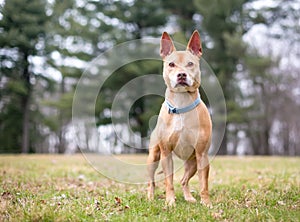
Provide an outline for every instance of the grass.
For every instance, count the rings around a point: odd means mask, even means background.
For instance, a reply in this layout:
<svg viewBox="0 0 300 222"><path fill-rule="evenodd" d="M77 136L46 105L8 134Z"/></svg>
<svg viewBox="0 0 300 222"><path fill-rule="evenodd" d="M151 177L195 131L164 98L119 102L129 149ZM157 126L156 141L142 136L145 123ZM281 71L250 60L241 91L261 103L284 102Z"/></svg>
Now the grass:
<svg viewBox="0 0 300 222"><path fill-rule="evenodd" d="M178 171L175 176L175 187L177 199L176 207L172 208L166 207L164 203L164 189L163 182L158 183L156 193L156 200L152 202L146 201L146 185L134 185L118 183L103 176L93 169L81 155L68 156L50 155L2 155L0 159L0 221L300 221L300 158L260 157L216 157L211 164L210 187L211 198L213 203L213 209L208 209L199 203L197 178L193 178L191 182L191 188L198 201L195 205L184 201L179 182L183 170ZM138 162L143 162L147 157L140 155L133 156L122 156L123 159L134 159Z"/></svg>

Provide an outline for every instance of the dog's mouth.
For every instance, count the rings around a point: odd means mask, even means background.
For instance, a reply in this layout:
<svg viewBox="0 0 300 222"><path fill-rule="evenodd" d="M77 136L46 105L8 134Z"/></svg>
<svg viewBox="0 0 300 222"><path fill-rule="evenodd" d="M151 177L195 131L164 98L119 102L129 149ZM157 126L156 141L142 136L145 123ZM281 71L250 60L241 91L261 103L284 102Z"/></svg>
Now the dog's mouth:
<svg viewBox="0 0 300 222"><path fill-rule="evenodd" d="M180 80L179 82L178 80L176 85L177 87L180 86L189 86L187 82L183 80Z"/></svg>

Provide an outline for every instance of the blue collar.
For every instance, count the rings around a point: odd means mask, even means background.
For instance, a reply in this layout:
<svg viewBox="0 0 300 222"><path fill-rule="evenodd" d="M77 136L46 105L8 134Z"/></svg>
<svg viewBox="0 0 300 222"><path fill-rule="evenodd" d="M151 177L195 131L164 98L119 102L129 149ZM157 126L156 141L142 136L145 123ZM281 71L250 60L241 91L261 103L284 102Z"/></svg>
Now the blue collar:
<svg viewBox="0 0 300 222"><path fill-rule="evenodd" d="M192 110L199 105L201 101L200 96L200 94L197 99L191 104L185 107L181 108L177 108L171 105L171 103L165 99L165 103L168 110L168 113L171 114L179 114L191 111Z"/></svg>

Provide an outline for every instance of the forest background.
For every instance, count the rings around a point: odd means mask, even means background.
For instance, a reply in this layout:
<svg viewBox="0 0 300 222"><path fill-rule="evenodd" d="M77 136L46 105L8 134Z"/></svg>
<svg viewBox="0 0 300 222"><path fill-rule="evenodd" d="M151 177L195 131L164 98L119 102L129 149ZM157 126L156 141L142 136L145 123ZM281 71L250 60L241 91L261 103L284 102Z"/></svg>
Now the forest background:
<svg viewBox="0 0 300 222"><path fill-rule="evenodd" d="M152 73L161 73L163 63L155 61L137 61L129 64L114 72L101 88L96 103L95 114L98 130L95 136L86 124L76 129L72 124L72 104L77 83L90 62L107 50L121 43L150 37L159 38L163 31L168 31L176 42L186 44L187 38L195 29L199 30L202 40L204 57L216 75L220 83L225 97L227 113L225 134L218 152L221 155L300 155L300 62L300 0L210 0L175 1L127 0L114 1L110 0L10 0L0 2L0 153L73 153L82 150L93 150L92 146L109 146L112 153L126 153L147 152L146 143L139 141L144 149L136 149L120 143L112 125L110 113L112 102L119 89L132 79ZM136 101L130 109L129 117L131 129L143 138L149 135L149 119L158 113L163 98L156 96L145 96ZM74 143L74 137L79 138L80 143ZM204 95L203 100L207 102Z"/></svg>

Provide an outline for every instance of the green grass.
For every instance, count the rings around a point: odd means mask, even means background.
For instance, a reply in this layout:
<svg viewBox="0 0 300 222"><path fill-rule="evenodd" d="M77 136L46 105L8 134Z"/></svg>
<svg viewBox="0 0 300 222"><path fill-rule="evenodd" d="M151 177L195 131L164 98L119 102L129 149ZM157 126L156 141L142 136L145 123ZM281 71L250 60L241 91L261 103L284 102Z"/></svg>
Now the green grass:
<svg viewBox="0 0 300 222"><path fill-rule="evenodd" d="M89 165L81 155L69 156L47 155L2 155L0 159L0 221L300 221L300 158L258 157L216 157L211 164L210 190L213 208L209 209L199 203L197 178L193 178L191 182L191 188L198 201L196 204L186 203L183 198L179 182L183 170L178 171L175 176L175 185L177 200L175 208L166 207L164 201L164 189L163 182L157 183L156 200L152 202L146 201L146 185L134 185L118 183L102 176ZM121 158L134 159L138 162L142 162L147 158L137 154L136 156L126 156Z"/></svg>

